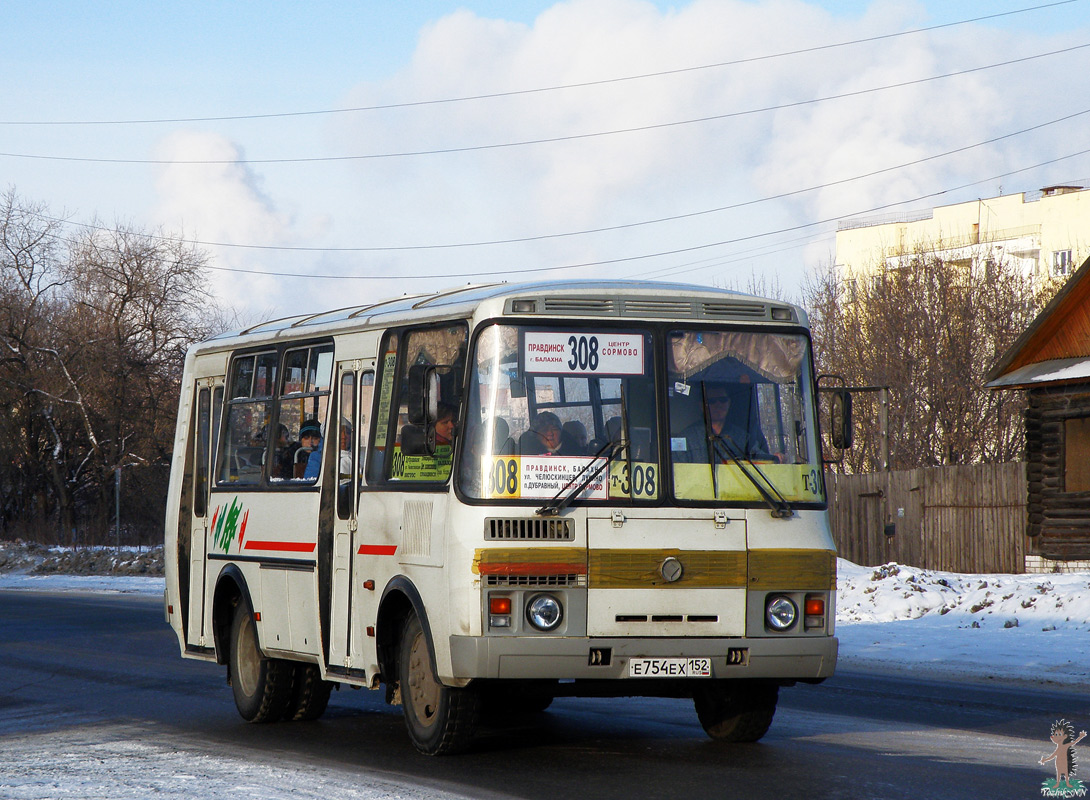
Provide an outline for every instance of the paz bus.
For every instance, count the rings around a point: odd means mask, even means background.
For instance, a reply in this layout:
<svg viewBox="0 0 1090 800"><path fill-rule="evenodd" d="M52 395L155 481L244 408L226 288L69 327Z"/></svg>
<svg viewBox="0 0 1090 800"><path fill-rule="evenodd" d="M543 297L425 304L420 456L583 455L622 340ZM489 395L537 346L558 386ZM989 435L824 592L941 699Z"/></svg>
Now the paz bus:
<svg viewBox="0 0 1090 800"><path fill-rule="evenodd" d="M780 686L819 681L834 673L838 644L834 635L835 553L828 520L811 349L806 313L790 303L705 287L626 281L478 285L267 322L194 345L185 361L166 517L166 614L183 656L225 666L238 711L249 722L314 719L323 713L334 685L384 690L387 702L401 705L411 742L426 755L467 749L483 707L509 715L543 710L556 696L692 698L700 724L714 740L755 741L772 723Z"/></svg>

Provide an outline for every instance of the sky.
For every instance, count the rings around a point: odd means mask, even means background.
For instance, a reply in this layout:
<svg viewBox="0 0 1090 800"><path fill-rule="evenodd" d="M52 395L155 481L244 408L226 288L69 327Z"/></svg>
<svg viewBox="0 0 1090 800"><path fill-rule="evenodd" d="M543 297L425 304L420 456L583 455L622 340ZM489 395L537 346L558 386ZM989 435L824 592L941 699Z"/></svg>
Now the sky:
<svg viewBox="0 0 1090 800"><path fill-rule="evenodd" d="M1090 0L908 1L570 0L566 2L226 3L63 2L8 3L0 43L0 190L48 207L74 237L86 225L123 226L190 239L210 254L212 290L245 321L334 308L471 283L530 279L637 278L775 291L797 300L809 275L833 261L837 219L877 216L1090 179Z"/></svg>

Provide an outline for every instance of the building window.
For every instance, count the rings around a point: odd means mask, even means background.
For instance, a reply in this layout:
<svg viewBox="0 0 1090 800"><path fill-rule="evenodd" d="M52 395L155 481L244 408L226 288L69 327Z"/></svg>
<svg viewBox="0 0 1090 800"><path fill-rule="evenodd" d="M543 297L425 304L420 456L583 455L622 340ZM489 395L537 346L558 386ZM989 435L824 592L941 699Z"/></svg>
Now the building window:
<svg viewBox="0 0 1090 800"><path fill-rule="evenodd" d="M1065 419L1064 442L1064 491L1069 493L1090 491L1090 417Z"/></svg>
<svg viewBox="0 0 1090 800"><path fill-rule="evenodd" d="M1066 250L1053 252L1053 274L1056 276L1062 276L1067 275L1071 272L1072 266L1072 250Z"/></svg>

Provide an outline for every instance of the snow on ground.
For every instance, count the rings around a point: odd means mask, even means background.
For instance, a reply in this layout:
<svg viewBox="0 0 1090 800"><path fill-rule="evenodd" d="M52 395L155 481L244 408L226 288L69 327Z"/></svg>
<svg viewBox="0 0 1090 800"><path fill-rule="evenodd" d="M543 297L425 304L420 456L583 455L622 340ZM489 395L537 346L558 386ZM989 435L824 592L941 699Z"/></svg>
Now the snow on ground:
<svg viewBox="0 0 1090 800"><path fill-rule="evenodd" d="M466 797L393 777L385 779L374 774L285 760L282 755L268 754L268 759L195 749L191 739L164 735L163 730L134 731L127 726L90 725L4 737L4 765L0 773L0 797L16 800L52 800L62 798L85 800L144 800L149 797L212 800L320 800L339 797L348 800L450 800Z"/></svg>

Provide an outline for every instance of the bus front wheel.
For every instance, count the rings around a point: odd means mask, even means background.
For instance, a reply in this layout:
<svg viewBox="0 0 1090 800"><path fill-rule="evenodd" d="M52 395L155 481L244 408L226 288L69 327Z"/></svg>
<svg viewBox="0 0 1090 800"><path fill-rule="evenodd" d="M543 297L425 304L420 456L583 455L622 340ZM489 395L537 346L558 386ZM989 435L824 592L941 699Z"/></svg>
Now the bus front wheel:
<svg viewBox="0 0 1090 800"><path fill-rule="evenodd" d="M719 680L709 682L694 689L694 705L702 727L711 738L721 741L734 742L756 742L764 736L772 723L778 699L778 684L761 681Z"/></svg>
<svg viewBox="0 0 1090 800"><path fill-rule="evenodd" d="M400 643L398 667L401 701L409 735L415 747L426 755L439 755L461 752L468 748L475 730L480 710L480 694L472 687L460 688L443 686L437 679L428 639L416 614L411 612L405 623Z"/></svg>
<svg viewBox="0 0 1090 800"><path fill-rule="evenodd" d="M265 657L259 649L255 621L247 603L241 600L235 608L230 637L229 677L237 708L243 719L252 722L271 722L281 719L284 715L291 697L292 681L292 665L282 660Z"/></svg>

